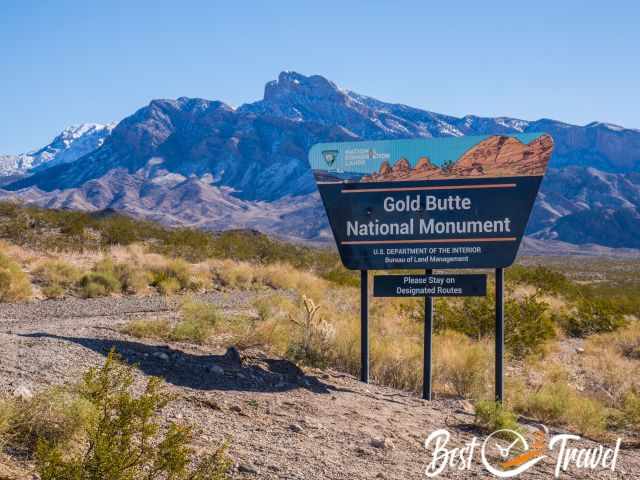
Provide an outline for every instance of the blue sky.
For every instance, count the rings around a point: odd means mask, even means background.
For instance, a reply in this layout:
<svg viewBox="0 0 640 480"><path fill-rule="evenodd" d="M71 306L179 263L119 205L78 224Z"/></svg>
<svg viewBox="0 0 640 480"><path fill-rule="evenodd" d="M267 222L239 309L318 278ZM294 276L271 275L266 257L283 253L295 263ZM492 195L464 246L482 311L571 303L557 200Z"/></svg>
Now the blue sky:
<svg viewBox="0 0 640 480"><path fill-rule="evenodd" d="M469 113L488 116L506 115L528 119L547 117L582 124L598 119L640 129L640 2L539 1L535 2L408 2L289 1L267 2L232 1L38 2L2 1L0 22L0 153L16 153L42 146L66 126L83 122L105 122L122 119L154 98L199 97L219 99L235 106L261 98L264 85L282 70L324 75L339 85L370 96L459 116Z"/></svg>

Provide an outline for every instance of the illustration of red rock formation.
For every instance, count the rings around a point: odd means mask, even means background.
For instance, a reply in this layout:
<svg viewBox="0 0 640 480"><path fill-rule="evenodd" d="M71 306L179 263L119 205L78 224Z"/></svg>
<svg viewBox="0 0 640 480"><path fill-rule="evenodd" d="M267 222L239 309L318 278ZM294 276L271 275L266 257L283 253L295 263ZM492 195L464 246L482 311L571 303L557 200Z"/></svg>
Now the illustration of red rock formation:
<svg viewBox="0 0 640 480"><path fill-rule="evenodd" d="M543 135L527 145L522 143L517 138L502 136L493 136L479 143L464 154L455 164L450 171L456 176L538 176L543 174L550 158L553 145L551 137L547 135Z"/></svg>
<svg viewBox="0 0 640 480"><path fill-rule="evenodd" d="M444 168L440 168L434 165L427 156L419 158L416 166L412 168L408 160L404 158L399 159L392 167L386 160L380 167L379 171L364 177L359 181L366 182L395 181L411 181L429 179L436 179L477 177L539 176L543 175L551 155L553 144L552 138L547 135L542 135L527 145L512 137L497 135L488 138L474 146L466 152L454 163Z"/></svg>

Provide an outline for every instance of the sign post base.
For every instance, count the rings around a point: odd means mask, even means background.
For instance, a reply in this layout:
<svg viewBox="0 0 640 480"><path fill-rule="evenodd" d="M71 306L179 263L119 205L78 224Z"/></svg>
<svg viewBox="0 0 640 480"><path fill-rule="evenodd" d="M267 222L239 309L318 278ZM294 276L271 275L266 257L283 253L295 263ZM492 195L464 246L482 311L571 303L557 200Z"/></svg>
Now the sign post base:
<svg viewBox="0 0 640 480"><path fill-rule="evenodd" d="M425 312L424 335L424 348L423 371L423 389L422 398L431 401L432 399L432 347L433 325L433 297L429 296L425 296ZM430 269L426 269L424 274L430 275L434 272Z"/></svg>
<svg viewBox="0 0 640 480"><path fill-rule="evenodd" d="M496 318L495 335L495 397L496 401L502 403L504 396L504 271L501 267L495 270L495 320Z"/></svg>
<svg viewBox="0 0 640 480"><path fill-rule="evenodd" d="M368 270L361 270L361 353L361 363L360 380L365 383L369 383L369 345L368 298Z"/></svg>

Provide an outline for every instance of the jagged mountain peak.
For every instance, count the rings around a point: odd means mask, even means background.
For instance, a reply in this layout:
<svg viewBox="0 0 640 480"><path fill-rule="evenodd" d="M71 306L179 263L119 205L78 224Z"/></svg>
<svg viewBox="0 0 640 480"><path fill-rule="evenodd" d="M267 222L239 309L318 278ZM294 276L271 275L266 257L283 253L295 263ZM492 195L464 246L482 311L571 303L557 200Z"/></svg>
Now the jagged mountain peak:
<svg viewBox="0 0 640 480"><path fill-rule="evenodd" d="M270 102L294 101L300 97L307 98L311 97L320 100L330 101L343 100L348 95L334 83L322 76L318 75L307 76L293 71L284 71L279 74L278 79L268 82L265 86L264 96L263 101Z"/></svg>

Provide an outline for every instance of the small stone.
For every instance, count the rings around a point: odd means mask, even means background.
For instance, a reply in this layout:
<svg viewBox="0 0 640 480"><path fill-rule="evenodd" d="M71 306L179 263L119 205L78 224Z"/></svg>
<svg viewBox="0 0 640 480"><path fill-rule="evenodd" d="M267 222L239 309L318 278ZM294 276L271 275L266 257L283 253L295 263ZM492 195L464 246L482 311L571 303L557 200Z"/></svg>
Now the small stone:
<svg viewBox="0 0 640 480"><path fill-rule="evenodd" d="M242 408L240 406L236 405L231 405L233 406L229 407L230 410L235 412L240 413L242 412Z"/></svg>
<svg viewBox="0 0 640 480"><path fill-rule="evenodd" d="M238 471L244 473L256 475L258 472L256 468L253 465L249 464L242 463L238 465Z"/></svg>
<svg viewBox="0 0 640 480"><path fill-rule="evenodd" d="M209 367L209 372L210 372L216 375L220 376L224 375L225 371L223 368L218 365L213 365Z"/></svg>
<svg viewBox="0 0 640 480"><path fill-rule="evenodd" d="M242 362L241 356L239 352L234 346L228 348L224 355L225 359L229 362L235 365L240 365Z"/></svg>
<svg viewBox="0 0 640 480"><path fill-rule="evenodd" d="M475 409L472 403L467 400L460 400L459 403L460 410L461 410L466 413L471 414L475 414Z"/></svg>
<svg viewBox="0 0 640 480"><path fill-rule="evenodd" d="M581 354L585 352L584 348L582 348L578 347L577 349L576 347L576 353Z"/></svg>
<svg viewBox="0 0 640 480"><path fill-rule="evenodd" d="M25 401L33 398L33 392L27 387L23 385L21 385L14 389L13 394L13 396L20 399Z"/></svg>
<svg viewBox="0 0 640 480"><path fill-rule="evenodd" d="M374 448L391 450L395 447L393 443L390 439L386 438L373 438L370 443Z"/></svg>
<svg viewBox="0 0 640 480"><path fill-rule="evenodd" d="M294 432L298 433L302 433L304 431L303 427L298 424L294 424L296 423L289 425L289 429Z"/></svg>
<svg viewBox="0 0 640 480"><path fill-rule="evenodd" d="M169 355L163 352L154 352L153 355L154 357L159 359L163 361L169 361Z"/></svg>

